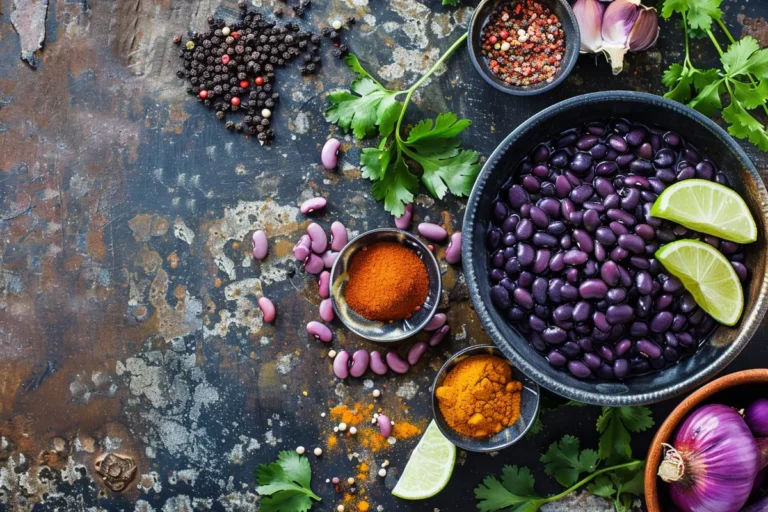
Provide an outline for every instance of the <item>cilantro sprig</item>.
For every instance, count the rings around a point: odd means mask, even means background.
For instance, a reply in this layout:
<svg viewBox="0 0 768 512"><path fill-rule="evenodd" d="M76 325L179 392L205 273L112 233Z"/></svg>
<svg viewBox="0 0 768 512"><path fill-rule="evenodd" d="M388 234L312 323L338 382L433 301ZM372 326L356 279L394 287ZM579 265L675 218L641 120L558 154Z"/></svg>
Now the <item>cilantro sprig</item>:
<svg viewBox="0 0 768 512"><path fill-rule="evenodd" d="M581 450L579 438L567 435L557 442L552 443L540 460L545 466L545 474L554 477L566 490L553 496L543 497L535 491L535 480L529 468L508 465L503 468L501 480L489 475L475 489L478 509L482 512L505 510L511 512L535 512L545 504L556 501L586 486L586 490L592 494L612 500L617 512L628 512L631 508L634 497L643 493L644 460L633 460L630 444L631 439L630 432L640 432L653 426L651 411L645 407L628 407L612 408L604 407L597 423L597 430L601 434L598 450L588 449Z"/></svg>
<svg viewBox="0 0 768 512"><path fill-rule="evenodd" d="M396 216L402 215L406 205L412 202L421 182L433 197L441 199L449 192L459 197L469 195L480 168L478 152L462 148L458 135L472 123L467 120L461 120L453 113L439 114L435 120L425 119L416 124L404 139L402 126L407 107L416 89L426 81L466 39L466 33L446 51L428 72L408 89L395 91L386 88L365 70L354 55L347 56L344 61L357 75L349 91L335 91L328 96L328 106L325 112L325 119L360 139L378 135L381 139L377 146L363 149L361 156L362 177L372 181L372 195L376 199L384 202L385 209ZM397 98L406 95L402 102Z"/></svg>
<svg viewBox="0 0 768 512"><path fill-rule="evenodd" d="M708 116L720 112L730 134L741 139L747 139L763 151L768 151L768 132L765 124L760 122L751 111L761 109L768 117L768 49L762 49L753 37L747 36L738 41L733 38L722 20L721 0L665 0L661 12L663 17L668 19L675 13L681 14L685 45L685 57L682 63L674 63L663 73L662 82L669 89L665 97L684 103ZM703 35L708 36L719 53L722 69L699 69L694 66L690 57L689 43L690 35ZM730 41L729 47L724 51L714 34L713 30L715 23ZM727 100L727 106L723 108L723 99Z"/></svg>
<svg viewBox="0 0 768 512"><path fill-rule="evenodd" d="M313 493L310 486L311 470L308 459L292 451L280 451L277 461L259 466L256 471L256 478L258 483L257 492L261 497L259 511L264 512L307 512L312 506L312 500L321 501L320 497Z"/></svg>

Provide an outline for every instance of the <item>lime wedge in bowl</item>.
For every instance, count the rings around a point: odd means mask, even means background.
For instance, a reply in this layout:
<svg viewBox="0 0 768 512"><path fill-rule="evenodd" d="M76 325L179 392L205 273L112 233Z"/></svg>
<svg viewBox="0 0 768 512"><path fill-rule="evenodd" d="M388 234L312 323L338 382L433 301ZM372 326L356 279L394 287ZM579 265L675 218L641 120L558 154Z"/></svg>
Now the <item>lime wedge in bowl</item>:
<svg viewBox="0 0 768 512"><path fill-rule="evenodd" d="M444 437L433 419L412 454L401 476L392 492L394 496L408 500L419 500L428 498L437 494L447 485L454 467L456 455L456 447Z"/></svg>
<svg viewBox="0 0 768 512"><path fill-rule="evenodd" d="M692 295L698 305L720 323L731 326L739 320L744 306L744 296L739 278L730 262L717 250L708 244L693 239L685 239L670 243L657 250L654 256L670 273L680 279L685 287Z"/></svg>
<svg viewBox="0 0 768 512"><path fill-rule="evenodd" d="M650 212L651 216L667 219L680 224L687 228L742 244L753 242L757 239L757 227L747 205L738 193L727 187L714 182L700 179L687 179L679 182L665 189L653 204Z"/></svg>

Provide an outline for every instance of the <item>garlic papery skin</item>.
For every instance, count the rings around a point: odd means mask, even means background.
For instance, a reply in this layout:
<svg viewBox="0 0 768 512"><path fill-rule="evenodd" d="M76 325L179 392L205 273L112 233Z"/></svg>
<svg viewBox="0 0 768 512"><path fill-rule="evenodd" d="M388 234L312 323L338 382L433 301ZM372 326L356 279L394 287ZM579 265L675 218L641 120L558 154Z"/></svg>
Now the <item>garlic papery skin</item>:
<svg viewBox="0 0 768 512"><path fill-rule="evenodd" d="M581 35L580 48L581 53L596 53L602 50L603 42L601 33L603 16L607 6L597 0L577 0L573 6L573 11L576 17Z"/></svg>
<svg viewBox="0 0 768 512"><path fill-rule="evenodd" d="M640 14L639 4L641 0L616 0L605 9L601 31L603 42L602 51L605 52L611 64L614 74L620 73L623 68L623 59L625 54L629 49L629 37L634 25Z"/></svg>
<svg viewBox="0 0 768 512"><path fill-rule="evenodd" d="M646 50L653 46L657 40L660 32L656 10L653 8L642 6L639 6L639 15L633 26L629 36L629 47L630 51L637 52Z"/></svg>

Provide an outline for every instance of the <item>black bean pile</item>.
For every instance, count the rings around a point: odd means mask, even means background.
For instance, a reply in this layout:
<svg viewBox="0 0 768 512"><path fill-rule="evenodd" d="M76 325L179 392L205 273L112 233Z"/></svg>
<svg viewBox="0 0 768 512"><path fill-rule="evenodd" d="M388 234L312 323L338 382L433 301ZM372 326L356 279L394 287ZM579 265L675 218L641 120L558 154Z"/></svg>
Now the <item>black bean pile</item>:
<svg viewBox="0 0 768 512"><path fill-rule="evenodd" d="M653 255L660 246L680 238L698 238L718 248L731 262L742 281L748 277L741 245L696 233L674 223L650 216L650 209L658 195L670 184L695 177L729 185L727 178L714 164L676 133L617 118L564 131L550 141L538 145L522 160L514 177L505 184L493 204L487 237L492 303L525 334L531 345L553 365L579 378L623 379L663 368L696 351L701 340L714 328L715 321L699 307L677 278L667 274Z"/></svg>
<svg viewBox="0 0 768 512"><path fill-rule="evenodd" d="M301 29L297 23L288 23L282 26L264 19L260 13L248 11L247 2L241 1L238 20L231 23L213 16L208 19L209 31L202 33L191 33L180 54L184 66L176 74L181 78L185 78L189 84L187 91L206 106L215 109L217 119L226 120L229 114L240 112L245 114L235 122L227 119L226 124L227 129L241 131L258 139L262 144L270 143L274 137L274 132L270 125L270 117L281 97L275 89L275 69L284 66L298 57L302 57L301 73L307 75L314 74L320 69L321 61L319 54L321 39L319 35ZM298 7L302 10L311 4L305 0ZM182 43L182 38L176 37L173 42Z"/></svg>

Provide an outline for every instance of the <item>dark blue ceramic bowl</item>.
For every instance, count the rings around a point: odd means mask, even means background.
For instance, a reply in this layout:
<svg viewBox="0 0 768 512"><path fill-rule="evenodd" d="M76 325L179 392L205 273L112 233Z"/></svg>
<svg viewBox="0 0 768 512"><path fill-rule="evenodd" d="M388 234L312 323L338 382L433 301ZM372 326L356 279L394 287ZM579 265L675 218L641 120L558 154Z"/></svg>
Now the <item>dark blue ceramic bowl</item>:
<svg viewBox="0 0 768 512"><path fill-rule="evenodd" d="M542 4L550 9L559 19L564 33L566 49L559 69L551 81L546 81L527 86L513 86L498 78L491 70L481 52L481 43L482 31L487 23L490 16L498 6L504 3L516 3L516 0L482 0L475 10L469 25L467 42L471 61L477 71L485 81L498 90L511 95L528 96L540 94L552 89L565 80L572 70L578 58L580 46L580 33L577 21L572 9L567 0L539 0Z"/></svg>
<svg viewBox="0 0 768 512"><path fill-rule="evenodd" d="M567 398L591 404L610 406L637 405L655 403L683 393L709 380L734 360L755 333L768 307L768 280L766 276L766 227L768 223L768 195L756 169L740 146L724 131L708 118L678 103L645 93L614 91L583 95L561 102L528 119L503 141L486 162L476 182L468 202L463 226L462 245L463 266L471 298L484 327L494 342L517 368L541 386ZM745 285L745 306L742 318L735 327L718 326L696 353L659 372L630 378L623 382L580 380L552 367L496 309L491 302L485 239L490 216L490 206L503 184L513 173L522 157L540 142L545 141L565 129L614 116L618 116L678 132L700 149L727 175L733 187L746 201L758 225L758 240L747 249L746 265L751 270L751 278Z"/></svg>

